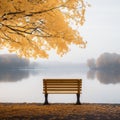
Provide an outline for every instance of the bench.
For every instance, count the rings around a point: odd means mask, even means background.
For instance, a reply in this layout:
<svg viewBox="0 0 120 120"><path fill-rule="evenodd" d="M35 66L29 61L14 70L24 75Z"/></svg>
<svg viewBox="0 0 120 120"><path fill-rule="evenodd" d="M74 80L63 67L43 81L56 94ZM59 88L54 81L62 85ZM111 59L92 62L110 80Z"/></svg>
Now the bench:
<svg viewBox="0 0 120 120"><path fill-rule="evenodd" d="M80 97L82 85L82 79L43 79L43 93L45 96L45 100L44 104L47 105L45 104L49 104L48 101L48 94L76 94L77 96L77 100L76 104L81 104L80 101Z"/></svg>

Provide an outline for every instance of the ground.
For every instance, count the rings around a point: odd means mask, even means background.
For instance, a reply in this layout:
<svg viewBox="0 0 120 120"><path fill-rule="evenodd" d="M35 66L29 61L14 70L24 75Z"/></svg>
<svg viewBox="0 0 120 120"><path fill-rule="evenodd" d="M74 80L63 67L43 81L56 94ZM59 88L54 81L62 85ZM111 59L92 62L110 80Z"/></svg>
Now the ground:
<svg viewBox="0 0 120 120"><path fill-rule="evenodd" d="M120 120L120 104L91 104L83 103L82 105L68 104L54 104L46 105L34 103L20 103L22 104L14 103L0 103L0 120Z"/></svg>

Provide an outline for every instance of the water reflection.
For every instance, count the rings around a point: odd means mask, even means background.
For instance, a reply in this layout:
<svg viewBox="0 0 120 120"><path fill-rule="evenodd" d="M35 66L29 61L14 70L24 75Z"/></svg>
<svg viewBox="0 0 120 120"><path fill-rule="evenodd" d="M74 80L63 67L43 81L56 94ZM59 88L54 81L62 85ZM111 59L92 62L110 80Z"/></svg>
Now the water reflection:
<svg viewBox="0 0 120 120"><path fill-rule="evenodd" d="M6 70L0 70L0 82L16 82L21 80L26 79L30 77L30 75L36 76L37 75L41 76L50 77L62 76L67 75L68 77L70 77L68 76L73 74L73 76L76 72L78 74L79 69L76 70L72 69L64 69L64 70L62 69L48 68L46 69L21 69L23 70L16 69L8 70L10 69Z"/></svg>
<svg viewBox="0 0 120 120"><path fill-rule="evenodd" d="M17 70L13 69L15 70L0 70L0 82L15 82L29 77L29 71L27 70Z"/></svg>
<svg viewBox="0 0 120 120"><path fill-rule="evenodd" d="M97 78L101 83L106 84L115 84L120 83L120 73L119 72L107 70L108 71L102 70L89 70L87 74L87 78L89 79L93 79Z"/></svg>
<svg viewBox="0 0 120 120"><path fill-rule="evenodd" d="M73 75L73 77L78 77L76 76L80 77L82 73L83 74L85 72L85 68L83 67L82 69L81 65L77 64L73 65L67 64L69 65L61 64L53 64L47 65L49 64L45 65L44 64L40 66L39 67L39 63L38 66L34 68L29 69L31 68L24 69L26 68L20 69L0 69L0 82L14 82L19 81L23 79L26 79L30 77L30 75L34 76L38 75L39 77L41 76L45 76L45 78L48 77L53 77L51 78L58 76L56 77L60 77L67 76L68 79L70 75L71 76L70 79Z"/></svg>
<svg viewBox="0 0 120 120"><path fill-rule="evenodd" d="M0 82L16 82L24 79L28 79L30 76L31 75L35 76L39 74L39 75L43 72L39 69L10 69L12 70L8 69L3 69L5 70L0 70Z"/></svg>
<svg viewBox="0 0 120 120"><path fill-rule="evenodd" d="M87 62L87 64L90 70L87 74L87 77L91 79L94 79L96 77L101 83L106 84L115 84L120 83L120 54L114 53L104 53L100 55L96 60L94 59L89 59Z"/></svg>

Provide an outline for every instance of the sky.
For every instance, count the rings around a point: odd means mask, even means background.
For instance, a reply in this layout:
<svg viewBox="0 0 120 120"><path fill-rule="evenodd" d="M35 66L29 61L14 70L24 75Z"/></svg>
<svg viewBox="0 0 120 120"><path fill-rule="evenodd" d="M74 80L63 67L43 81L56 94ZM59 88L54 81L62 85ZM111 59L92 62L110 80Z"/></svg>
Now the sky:
<svg viewBox="0 0 120 120"><path fill-rule="evenodd" d="M56 61L75 62L86 63L87 59L94 58L96 59L97 58L102 54L107 52L110 53L115 53L120 54L120 14L120 0L86 0L90 5L91 3L91 7L87 8L86 15L86 20L84 24L79 30L84 40L87 41L87 45L85 49L82 49L76 46L71 46L71 51L65 55L61 58L58 56L56 57L54 52L52 53L49 59L49 60Z"/></svg>
<svg viewBox="0 0 120 120"><path fill-rule="evenodd" d="M91 58L97 58L102 54L106 52L111 53L115 53L120 54L120 48L119 50L120 44L120 40L119 42L120 36L119 32L120 30L120 6L120 0L86 0L90 5L91 3L91 7L87 8L86 15L86 20L84 24L79 30L80 33L84 40L87 41L87 45L85 49L82 49L77 46L73 45L71 47L71 51L63 56L63 57L56 55L55 51L51 51L50 54L50 56L48 60L44 59L38 59L34 61L58 61L63 62L82 63L86 63L87 60ZM3 53L5 52L0 52Z"/></svg>

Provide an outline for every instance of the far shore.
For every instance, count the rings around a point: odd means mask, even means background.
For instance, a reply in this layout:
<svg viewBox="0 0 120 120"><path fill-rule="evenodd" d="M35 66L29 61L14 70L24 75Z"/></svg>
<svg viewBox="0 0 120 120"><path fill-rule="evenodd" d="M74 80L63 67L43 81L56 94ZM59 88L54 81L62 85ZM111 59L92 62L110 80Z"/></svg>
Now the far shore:
<svg viewBox="0 0 120 120"><path fill-rule="evenodd" d="M82 105L69 104L63 103L56 103L48 105L44 105L40 103L0 103L0 120L120 120L120 104L104 104L98 103L100 104L94 103L82 103Z"/></svg>

